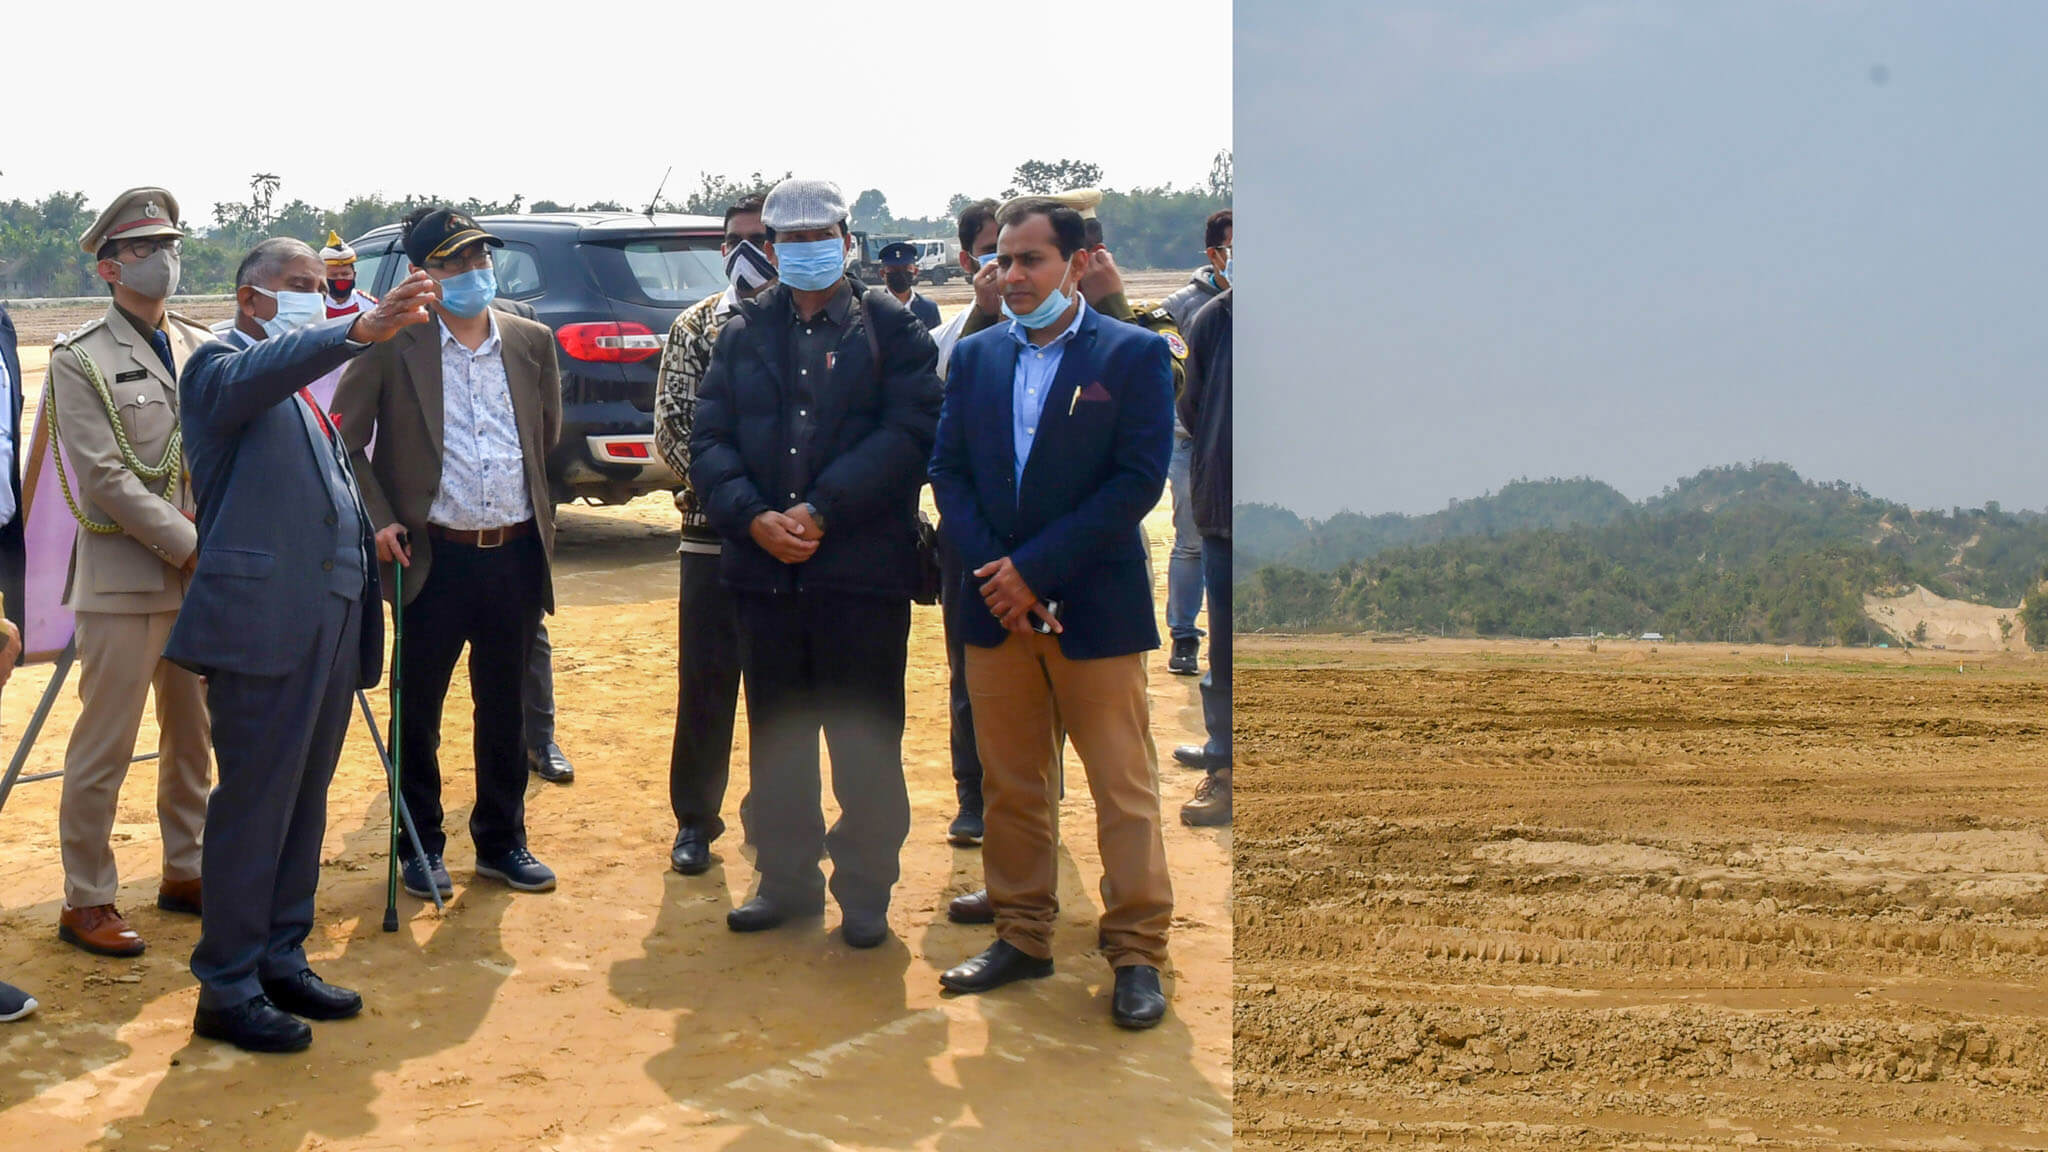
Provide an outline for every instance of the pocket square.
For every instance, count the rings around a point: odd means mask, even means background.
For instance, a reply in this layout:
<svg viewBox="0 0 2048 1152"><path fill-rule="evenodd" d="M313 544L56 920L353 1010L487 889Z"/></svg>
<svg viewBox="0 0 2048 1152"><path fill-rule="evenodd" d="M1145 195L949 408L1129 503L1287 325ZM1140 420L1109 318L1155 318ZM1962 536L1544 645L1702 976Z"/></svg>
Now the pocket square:
<svg viewBox="0 0 2048 1152"><path fill-rule="evenodd" d="M1079 401L1084 402L1111 402L1113 398L1111 394L1100 382L1096 381L1091 383L1079 393Z"/></svg>

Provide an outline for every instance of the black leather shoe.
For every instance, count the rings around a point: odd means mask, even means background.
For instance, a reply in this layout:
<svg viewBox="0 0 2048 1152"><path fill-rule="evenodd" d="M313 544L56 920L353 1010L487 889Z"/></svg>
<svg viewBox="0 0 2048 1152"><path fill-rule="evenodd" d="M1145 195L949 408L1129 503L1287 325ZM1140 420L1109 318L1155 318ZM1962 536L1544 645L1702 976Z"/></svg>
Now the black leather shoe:
<svg viewBox="0 0 2048 1152"><path fill-rule="evenodd" d="M1161 988L1158 968L1147 965L1135 965L1116 969L1112 1005L1112 1017L1118 1026L1133 1030L1150 1028L1158 1024L1165 1014L1166 998Z"/></svg>
<svg viewBox="0 0 2048 1152"><path fill-rule="evenodd" d="M528 752L529 767L531 772L547 782L563 784L572 783L575 775L573 766L557 744L551 741L541 747Z"/></svg>
<svg viewBox="0 0 2048 1152"><path fill-rule="evenodd" d="M792 918L821 915L823 910L822 902L814 907L795 908L765 896L758 896L727 912L727 922L729 930L742 933L762 931L775 928Z"/></svg>
<svg viewBox="0 0 2048 1152"><path fill-rule="evenodd" d="M311 1045L312 1030L304 1021L273 1006L265 996L260 995L230 1009L212 1010L202 1007L196 1009L193 1026L194 1033L202 1037L224 1041L250 1052L282 1053L302 1051Z"/></svg>
<svg viewBox="0 0 2048 1152"><path fill-rule="evenodd" d="M445 899L453 896L452 879L446 868L441 853L428 853L423 862L418 858L410 858L403 861L401 872L402 885L409 894L424 900L432 900L433 894L429 887L430 883L439 890L440 895Z"/></svg>
<svg viewBox="0 0 2048 1152"><path fill-rule="evenodd" d="M951 844L962 847L979 847L983 841L985 830L983 814L978 811L972 811L962 808L951 823L948 832L948 839Z"/></svg>
<svg viewBox="0 0 2048 1152"><path fill-rule="evenodd" d="M982 953L943 973L940 978L941 986L953 992L967 994L986 992L1018 980L1043 978L1053 973L1053 960L1032 957L1004 941L998 940Z"/></svg>
<svg viewBox="0 0 2048 1152"><path fill-rule="evenodd" d="M1187 768L1198 770L1207 770L1209 762L1206 746L1202 744L1190 744L1176 746L1173 752L1173 759L1179 764Z"/></svg>
<svg viewBox="0 0 2048 1152"><path fill-rule="evenodd" d="M1172 650L1168 663L1168 668L1171 673L1178 675L1199 675L1198 655L1200 641L1198 637L1174 638L1172 645Z"/></svg>
<svg viewBox="0 0 2048 1152"><path fill-rule="evenodd" d="M698 875L707 871L711 864L708 843L702 831L694 827L680 828L672 845L671 860L672 867L676 872L686 875Z"/></svg>
<svg viewBox="0 0 2048 1152"><path fill-rule="evenodd" d="M891 937L886 917L860 917L848 916L842 923L841 934L848 945L857 949L870 949L878 946Z"/></svg>
<svg viewBox="0 0 2048 1152"><path fill-rule="evenodd" d="M480 856L476 864L477 875L499 880L517 891L531 892L552 891L556 885L556 875L522 846L487 858Z"/></svg>
<svg viewBox="0 0 2048 1152"><path fill-rule="evenodd" d="M275 980L262 980L264 997L278 1009L302 1018L327 1021L345 1019L357 1015L362 1009L362 997L354 991L327 984L308 968L293 976Z"/></svg>
<svg viewBox="0 0 2048 1152"><path fill-rule="evenodd" d="M995 922L995 912L986 888L956 897L949 902L946 915L951 922L962 924L987 924Z"/></svg>

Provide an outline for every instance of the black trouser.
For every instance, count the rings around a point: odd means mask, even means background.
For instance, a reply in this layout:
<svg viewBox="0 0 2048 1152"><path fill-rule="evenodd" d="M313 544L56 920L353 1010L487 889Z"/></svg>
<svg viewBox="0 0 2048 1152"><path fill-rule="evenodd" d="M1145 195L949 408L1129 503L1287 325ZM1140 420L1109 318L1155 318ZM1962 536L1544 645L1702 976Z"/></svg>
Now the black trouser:
<svg viewBox="0 0 2048 1152"><path fill-rule="evenodd" d="M949 697L951 764L960 811L979 814L983 811L982 780L983 771L977 748L970 701L967 690L964 630L957 621L958 612L981 609L981 601L973 591L976 581L962 588L963 567L952 548L941 546L942 621L950 676Z"/></svg>
<svg viewBox="0 0 2048 1152"><path fill-rule="evenodd" d="M555 712L552 667L552 648L544 621L537 625L535 638L526 668L522 691L525 746L530 753L537 753L555 740Z"/></svg>
<svg viewBox="0 0 2048 1152"><path fill-rule="evenodd" d="M316 640L287 676L262 677L215 671L206 686L218 783L208 799L203 863L204 895L201 933L190 966L201 985L200 1004L209 1009L229 1009L262 994L261 980L290 977L308 965L303 945L312 928L329 788L350 719L351 698L359 680L362 603L323 593L306 609L322 616Z"/></svg>
<svg viewBox="0 0 2048 1152"><path fill-rule="evenodd" d="M741 656L750 721L751 823L763 896L801 908L820 904L825 887L818 861L822 845L833 859L832 893L847 914L865 916L884 915L899 872L899 853L909 828L909 806L901 755L905 715L905 675L910 612L908 600L809 590L787 595L737 594ZM843 814L828 833L822 819L819 742L821 728L830 753L834 792Z"/></svg>
<svg viewBox="0 0 2048 1152"><path fill-rule="evenodd" d="M474 759L478 793L469 830L480 858L525 846L524 797L528 774L522 729L522 683L542 610L546 560L539 538L530 534L494 548L482 548L436 539L433 567L420 593L405 607L401 699L402 792L425 852L440 853L445 849L438 754L444 701L453 671L466 642L470 651L468 669L474 705Z"/></svg>
<svg viewBox="0 0 2048 1152"><path fill-rule="evenodd" d="M719 555L681 552L678 609L678 699L669 781L672 809L678 826L700 829L707 841L716 839L726 827L720 816L728 781L741 675L739 638L732 595L721 582Z"/></svg>

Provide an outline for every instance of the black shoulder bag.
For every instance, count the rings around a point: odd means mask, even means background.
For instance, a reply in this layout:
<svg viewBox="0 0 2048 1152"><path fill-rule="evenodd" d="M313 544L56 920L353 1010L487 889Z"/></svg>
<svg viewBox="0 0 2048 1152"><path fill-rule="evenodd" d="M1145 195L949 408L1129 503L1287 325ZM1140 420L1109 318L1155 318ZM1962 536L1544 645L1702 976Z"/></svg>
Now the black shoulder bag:
<svg viewBox="0 0 2048 1152"><path fill-rule="evenodd" d="M939 604L943 577L939 550L940 544L936 525L921 508L916 513L916 571L912 598L915 603L929 606ZM869 289L855 298L861 302L859 321L870 351L872 364L877 383L881 383L883 368L879 340L871 321L864 296L879 289Z"/></svg>

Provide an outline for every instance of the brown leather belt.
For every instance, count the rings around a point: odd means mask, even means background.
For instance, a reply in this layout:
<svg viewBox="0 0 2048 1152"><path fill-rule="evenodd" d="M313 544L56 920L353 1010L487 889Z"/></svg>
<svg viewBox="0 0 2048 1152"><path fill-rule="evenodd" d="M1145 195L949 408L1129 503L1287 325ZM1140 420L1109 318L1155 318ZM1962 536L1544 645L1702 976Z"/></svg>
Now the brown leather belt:
<svg viewBox="0 0 2048 1152"><path fill-rule="evenodd" d="M527 536L535 531L535 520L529 519L520 523L478 531L454 529L431 523L427 524L427 533L432 538L462 545L484 549L496 548L508 541Z"/></svg>

